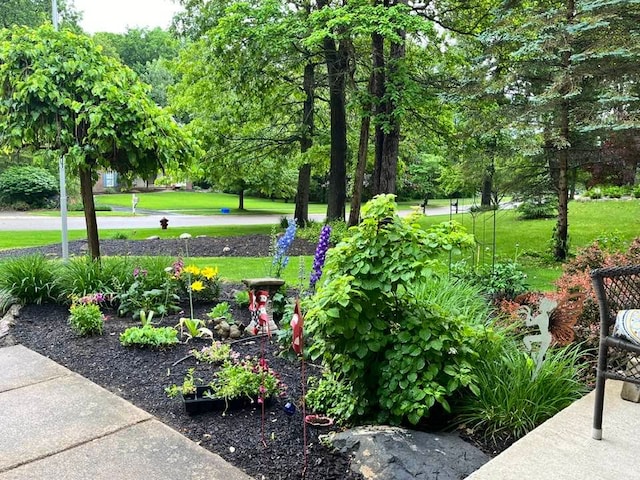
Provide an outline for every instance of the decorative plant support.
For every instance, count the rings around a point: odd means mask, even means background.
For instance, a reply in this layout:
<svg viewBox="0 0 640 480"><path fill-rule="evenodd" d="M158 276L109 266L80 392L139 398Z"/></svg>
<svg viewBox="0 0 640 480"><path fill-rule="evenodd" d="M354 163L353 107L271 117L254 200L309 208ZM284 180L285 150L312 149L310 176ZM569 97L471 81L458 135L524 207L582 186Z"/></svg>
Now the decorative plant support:
<svg viewBox="0 0 640 480"><path fill-rule="evenodd" d="M290 323L292 330L292 347L294 351L301 359L301 383L302 403L303 431L303 455L304 461L303 465L302 478L305 478L307 463L307 425L306 404L305 400L306 394L306 375L304 353L304 341L303 328L304 318L301 313L299 297L296 301L293 314Z"/></svg>
<svg viewBox="0 0 640 480"><path fill-rule="evenodd" d="M536 316L532 316L531 308L525 305L519 309L520 313L526 315L525 322L527 326L536 326L541 330L539 334L525 336L523 341L527 349L531 354L536 366L533 376L536 377L539 371L542 366L546 352L551 342L551 335L549 331L549 317L551 313L557 306L557 302L549 299L545 297L540 300L539 307L539 312ZM540 346L536 353L532 353L532 343L540 343Z"/></svg>
<svg viewBox="0 0 640 480"><path fill-rule="evenodd" d="M249 291L249 309L251 313L251 323L246 327L245 332L254 335L264 333L271 334L279 329L273 318L270 299L277 290L285 283L284 280L276 278L258 278L256 279L247 279L243 280Z"/></svg>

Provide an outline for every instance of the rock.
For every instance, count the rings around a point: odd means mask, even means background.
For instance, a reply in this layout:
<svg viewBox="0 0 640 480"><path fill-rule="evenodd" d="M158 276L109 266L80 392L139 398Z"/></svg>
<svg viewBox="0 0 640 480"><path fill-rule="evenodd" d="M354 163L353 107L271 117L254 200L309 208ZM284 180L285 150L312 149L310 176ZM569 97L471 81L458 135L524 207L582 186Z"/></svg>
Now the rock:
<svg viewBox="0 0 640 480"><path fill-rule="evenodd" d="M226 246L222 249L223 253L227 253L232 250L231 249L229 246L228 246Z"/></svg>
<svg viewBox="0 0 640 480"><path fill-rule="evenodd" d="M22 305L14 304L9 307L9 308L5 314L0 321L0 338L7 336L9 333L10 328L14 323L15 318L19 317L19 313Z"/></svg>
<svg viewBox="0 0 640 480"><path fill-rule="evenodd" d="M154 236L150 236L145 239L147 240L160 240L160 237L156 235L152 235Z"/></svg>
<svg viewBox="0 0 640 480"><path fill-rule="evenodd" d="M230 327L229 334L229 338L233 339L237 339L241 337L242 336L242 332L238 326L236 325L231 325Z"/></svg>
<svg viewBox="0 0 640 480"><path fill-rule="evenodd" d="M465 478L489 460L488 456L475 447L459 438L455 433L432 433L413 431L396 427L382 426L364 426L338 433L329 437L329 441L343 453L351 453L355 455L351 465L352 470L361 474L365 479L386 480L459 480Z"/></svg>
<svg viewBox="0 0 640 480"><path fill-rule="evenodd" d="M194 238L207 238L207 235L201 234L202 235L198 235Z"/></svg>
<svg viewBox="0 0 640 480"><path fill-rule="evenodd" d="M223 339L228 338L230 333L230 325L225 321L221 321L214 329Z"/></svg>

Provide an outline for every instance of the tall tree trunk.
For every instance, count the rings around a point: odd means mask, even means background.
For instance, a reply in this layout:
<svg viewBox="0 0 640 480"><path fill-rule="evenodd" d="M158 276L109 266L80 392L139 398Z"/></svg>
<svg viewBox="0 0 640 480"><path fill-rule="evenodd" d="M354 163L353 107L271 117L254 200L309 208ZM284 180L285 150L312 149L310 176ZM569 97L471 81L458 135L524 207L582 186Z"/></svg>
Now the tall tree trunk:
<svg viewBox="0 0 640 480"><path fill-rule="evenodd" d="M372 191L375 195L380 192L380 182L382 163L384 139L385 137L382 123L386 120L385 113L385 109L386 105L384 101L385 91L385 71L384 48L384 39L380 34L374 33L372 36L372 69L373 85L371 89L372 96L375 100L374 109L375 118L374 149L374 170L372 182Z"/></svg>
<svg viewBox="0 0 640 480"><path fill-rule="evenodd" d="M554 256L556 260L561 261L566 259L568 252L568 170L569 146L559 149L557 153L558 159L558 175L557 184L558 206L558 214L556 228L554 236ZM568 141L569 135L569 105L565 100L560 108L560 122L561 136Z"/></svg>
<svg viewBox="0 0 640 480"><path fill-rule="evenodd" d="M90 166L86 165L79 168L80 188L84 211L86 226L89 252L93 260L99 261L100 257L99 239L93 191L92 171Z"/></svg>
<svg viewBox="0 0 640 480"><path fill-rule="evenodd" d="M375 159L380 162L375 171L377 175L377 189L373 190L376 194L396 192L397 172L400 138L400 119L397 112L404 82L401 71L401 65L406 57L405 31L399 29L400 42L391 42L384 87L384 113L388 129L383 133L382 154ZM400 0L400 3L406 3L406 0Z"/></svg>
<svg viewBox="0 0 640 480"><path fill-rule="evenodd" d="M238 192L239 202L238 206L239 210L245 210L244 205L244 193L245 191L244 186L241 186Z"/></svg>
<svg viewBox="0 0 640 480"><path fill-rule="evenodd" d="M492 202L493 179L495 171L495 168L492 161L492 164L487 167L484 174L483 179L481 194L481 207L490 207Z"/></svg>
<svg viewBox="0 0 640 480"><path fill-rule="evenodd" d="M313 63L305 64L303 86L305 93L305 99L303 108L302 131L300 143L301 151L303 154L309 150L313 144L314 126L315 66ZM296 198L296 203L294 217L297 221L299 226L303 227L309 222L308 213L308 207L310 190L311 174L311 165L307 163L301 166L298 173L298 180Z"/></svg>
<svg viewBox="0 0 640 480"><path fill-rule="evenodd" d="M327 36L323 41L324 54L327 66L329 90L331 144L327 215L328 220L344 220L345 216L346 188L347 135L345 90L348 64L348 49L346 40L341 41L339 47L333 38ZM317 5L321 8L327 5L327 0L319 0Z"/></svg>
<svg viewBox="0 0 640 480"><path fill-rule="evenodd" d="M554 255L555 259L559 261L565 260L568 254L568 175L570 140L569 115L570 111L570 102L565 98L560 104L559 109L560 137L562 141L563 145L558 151L558 180L557 184L558 206L558 215L555 234ZM562 54L562 65L565 77L571 75L571 50L566 47ZM572 25L575 15L575 5L574 0L565 0L567 24ZM560 92L566 96L567 91Z"/></svg>
<svg viewBox="0 0 640 480"><path fill-rule="evenodd" d="M349 218L348 222L348 226L354 226L359 224L363 185L366 168L367 160L370 125L370 113L365 112L362 118L361 123L358 154L358 159L354 181Z"/></svg>

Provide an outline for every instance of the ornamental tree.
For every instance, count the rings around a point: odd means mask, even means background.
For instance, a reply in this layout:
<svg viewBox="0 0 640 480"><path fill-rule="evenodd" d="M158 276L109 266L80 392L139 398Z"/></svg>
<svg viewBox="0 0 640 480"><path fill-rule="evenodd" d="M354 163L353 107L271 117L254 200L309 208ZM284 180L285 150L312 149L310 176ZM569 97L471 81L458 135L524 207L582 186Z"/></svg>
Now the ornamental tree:
<svg viewBox="0 0 640 480"><path fill-rule="evenodd" d="M148 87L141 83L134 72L117 61L102 54L100 49L87 37L67 31L56 32L50 25L32 29L21 27L0 31L0 142L15 149L29 147L53 151L66 158L67 164L79 175L90 253L95 260L100 257L97 224L92 190L97 170L112 169L124 176L138 175L144 178L155 175L160 168L181 166L198 152L197 146L174 121L171 116L155 104L147 95Z"/></svg>

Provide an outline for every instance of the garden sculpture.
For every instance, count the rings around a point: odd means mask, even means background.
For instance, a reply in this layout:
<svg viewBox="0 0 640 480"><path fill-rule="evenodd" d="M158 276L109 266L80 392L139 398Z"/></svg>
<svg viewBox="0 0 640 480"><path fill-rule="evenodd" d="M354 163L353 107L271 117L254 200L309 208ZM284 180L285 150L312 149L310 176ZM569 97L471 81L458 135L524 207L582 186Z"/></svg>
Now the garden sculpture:
<svg viewBox="0 0 640 480"><path fill-rule="evenodd" d="M534 373L534 377L537 375L542 365L547 350L551 342L551 335L549 331L549 317L551 313L557 306L557 302L546 298L541 298L539 306L539 313L533 317L530 306L521 306L518 313L526 315L525 322L527 326L536 326L541 330L539 334L528 335L524 337L523 341L527 349L531 354L536 366ZM533 342L541 344L536 353L532 352L532 346Z"/></svg>
<svg viewBox="0 0 640 480"><path fill-rule="evenodd" d="M267 309L269 298L269 292L266 290L249 290L249 309L251 313L251 321L245 330L245 331L254 335L265 333L270 336L272 332L276 331L278 328Z"/></svg>

